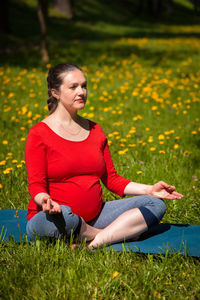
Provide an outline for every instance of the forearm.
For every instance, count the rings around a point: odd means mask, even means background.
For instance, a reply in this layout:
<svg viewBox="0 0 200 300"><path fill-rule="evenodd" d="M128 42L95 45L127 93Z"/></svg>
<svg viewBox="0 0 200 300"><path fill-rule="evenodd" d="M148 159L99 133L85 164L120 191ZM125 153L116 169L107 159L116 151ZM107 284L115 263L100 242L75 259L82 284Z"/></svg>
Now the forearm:
<svg viewBox="0 0 200 300"><path fill-rule="evenodd" d="M50 198L50 195L46 193L41 192L43 193L39 193L34 197L34 201L37 205L42 206L44 199Z"/></svg>
<svg viewBox="0 0 200 300"><path fill-rule="evenodd" d="M124 190L124 195L151 195L152 185L147 185L133 182L129 182L131 183L128 183Z"/></svg>

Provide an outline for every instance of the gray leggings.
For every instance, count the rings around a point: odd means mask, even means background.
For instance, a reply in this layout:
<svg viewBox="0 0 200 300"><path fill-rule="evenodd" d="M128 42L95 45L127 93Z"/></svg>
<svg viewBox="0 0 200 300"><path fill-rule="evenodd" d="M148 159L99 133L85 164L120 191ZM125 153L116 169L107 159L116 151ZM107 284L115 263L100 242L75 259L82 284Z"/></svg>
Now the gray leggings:
<svg viewBox="0 0 200 300"><path fill-rule="evenodd" d="M154 224L159 222L165 214L166 208L164 201L161 199L155 198L151 196L143 195L145 196L139 196L117 200L109 201L103 203L102 209L98 216L91 220L88 224L96 228L103 229L111 223L119 216L126 211L135 208L139 208L147 224L148 228ZM60 238L65 236L70 238L72 231L75 236L79 234L82 222L81 218L77 215L72 213L71 208L67 206L61 205L62 214L49 215L41 211L28 221L26 231L27 229L27 234L32 240L37 236L42 236L54 238Z"/></svg>

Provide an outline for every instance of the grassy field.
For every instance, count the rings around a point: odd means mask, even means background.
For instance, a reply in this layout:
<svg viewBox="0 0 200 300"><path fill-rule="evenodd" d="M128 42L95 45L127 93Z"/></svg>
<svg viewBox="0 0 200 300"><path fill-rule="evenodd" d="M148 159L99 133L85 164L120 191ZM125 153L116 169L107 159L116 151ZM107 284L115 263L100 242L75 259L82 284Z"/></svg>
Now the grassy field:
<svg viewBox="0 0 200 300"><path fill-rule="evenodd" d="M144 13L140 16L135 15L133 1L129 0L123 8L120 1L116 1L114 8L105 1L84 1L76 1L74 20L68 21L51 8L48 20L48 37L50 61L46 66L41 63L38 45L39 38L37 20L35 16L35 1L13 1L10 14L12 32L8 35L1 34L2 45L0 62L1 106L1 120L0 124L1 142L0 165L1 169L0 196L0 209L13 208L26 209L29 199L24 158L24 147L29 129L48 114L46 103L47 96L46 77L49 67L60 62L69 61L78 64L85 70L88 81L88 102L81 115L99 123L107 134L114 163L118 172L125 177L137 182L151 184L163 180L177 187L178 191L186 196L181 200L166 201L167 212L162 221L167 222L200 224L199 196L200 192L200 84L200 26L189 1L176 0L173 13L168 17L165 13L160 20L155 20ZM60 240L53 245L38 240L36 244L16 245L12 241L6 244L0 242L0 299L200 299L200 264L198 259L179 255L143 255L131 253L120 253L100 250L96 252L91 252L83 247L72 252L69 245ZM115 199L116 195L112 194L103 187L105 201Z"/></svg>

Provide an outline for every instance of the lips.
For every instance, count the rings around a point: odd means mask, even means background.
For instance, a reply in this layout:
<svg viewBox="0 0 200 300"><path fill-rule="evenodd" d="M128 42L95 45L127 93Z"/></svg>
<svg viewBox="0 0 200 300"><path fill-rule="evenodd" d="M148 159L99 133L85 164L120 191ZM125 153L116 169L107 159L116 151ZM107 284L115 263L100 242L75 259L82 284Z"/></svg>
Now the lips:
<svg viewBox="0 0 200 300"><path fill-rule="evenodd" d="M84 99L80 98L81 99L76 99L76 101L80 103L84 103Z"/></svg>

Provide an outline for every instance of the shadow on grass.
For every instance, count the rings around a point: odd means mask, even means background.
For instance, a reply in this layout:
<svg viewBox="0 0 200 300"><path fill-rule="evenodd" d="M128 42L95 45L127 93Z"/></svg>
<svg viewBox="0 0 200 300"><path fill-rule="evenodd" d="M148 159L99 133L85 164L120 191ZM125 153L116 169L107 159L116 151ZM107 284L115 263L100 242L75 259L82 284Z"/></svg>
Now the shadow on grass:
<svg viewBox="0 0 200 300"><path fill-rule="evenodd" d="M75 16L73 20L68 20L62 16L52 15L52 9L49 17L47 21L49 49L51 58L59 58L81 64L89 63L102 55L106 52L108 56L113 55L113 60L126 58L132 53L145 58L152 57L152 50L142 49L135 45L126 46L122 45L115 45L115 41L121 37L140 38L146 37L158 39L162 38L195 37L200 35L196 32L186 32L184 31L179 33L168 30L168 25L187 26L191 26L199 23L198 16L194 16L194 11L179 3L174 3L173 12L169 17L165 14L158 20L156 20L145 12L139 15L137 14L135 0L116 0L115 3L109 1L87 0L83 2L80 0L74 2L74 12ZM18 65L22 67L34 67L41 66L39 47L39 27L36 12L36 3L34 7L25 3L29 3L24 0L13 0L10 5L10 14L11 34L8 35L0 34L2 44L1 49L2 58L0 59L1 65ZM171 52L170 58L178 59L188 54L187 49L180 53L175 53ZM165 54L161 50L153 54L157 57L153 63L156 65ZM105 40L114 44L108 48L102 43ZM82 41L76 46L71 42L75 40Z"/></svg>

